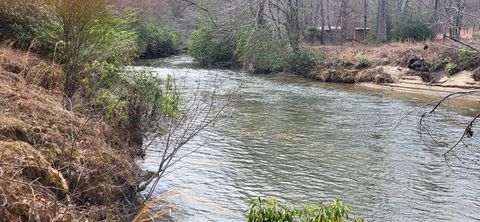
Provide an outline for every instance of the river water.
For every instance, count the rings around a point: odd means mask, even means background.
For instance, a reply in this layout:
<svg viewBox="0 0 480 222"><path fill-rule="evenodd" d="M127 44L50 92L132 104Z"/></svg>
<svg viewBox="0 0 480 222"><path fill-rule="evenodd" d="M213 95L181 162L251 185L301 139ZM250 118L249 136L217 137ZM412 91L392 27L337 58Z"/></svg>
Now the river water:
<svg viewBox="0 0 480 222"><path fill-rule="evenodd" d="M393 95L387 91L373 91L360 86L321 83L291 76L250 76L240 72L189 68L191 61L183 56L171 59L153 70L161 75L170 74L184 80L187 87L194 84L220 82L227 87L241 86L233 100L234 116L208 129L186 145L185 150L200 149L177 163L161 181L154 194L158 196L169 192L174 194L164 201L177 206L171 211L169 221L244 221L249 198L260 196L274 196L293 203L324 202L334 198L339 198L352 207L352 214L363 217L368 221L480 221L480 177L478 149L474 140L468 148L458 148L457 157L444 158L442 154L448 149L448 144L461 135L475 110L454 106L442 107L439 116L433 117L431 132L442 141L443 146L427 147L419 135L418 124L420 113L432 107L432 99L400 94ZM144 169L155 170L155 159L152 155L139 163Z"/></svg>

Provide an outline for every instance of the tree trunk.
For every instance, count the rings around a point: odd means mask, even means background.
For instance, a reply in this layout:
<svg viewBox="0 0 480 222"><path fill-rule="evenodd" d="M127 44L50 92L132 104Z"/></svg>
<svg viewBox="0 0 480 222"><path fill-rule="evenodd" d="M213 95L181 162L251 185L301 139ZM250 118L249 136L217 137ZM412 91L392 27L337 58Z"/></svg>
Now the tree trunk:
<svg viewBox="0 0 480 222"><path fill-rule="evenodd" d="M299 0L289 0L287 1L288 11L286 15L286 19L287 23L286 22L287 32L291 48L294 53L298 53L300 50L300 34L299 13Z"/></svg>
<svg viewBox="0 0 480 222"><path fill-rule="evenodd" d="M440 32L440 26L439 17L438 6L439 0L434 0L434 9L433 20L434 24L433 29L434 33L437 34Z"/></svg>
<svg viewBox="0 0 480 222"><path fill-rule="evenodd" d="M445 11L447 15L448 21L448 26L450 36L453 38L459 39L461 36L460 32L461 32L462 27L463 15L465 8L465 1L463 0L447 0L447 2L445 5Z"/></svg>
<svg viewBox="0 0 480 222"><path fill-rule="evenodd" d="M324 37L325 39L325 11L324 4L323 0L320 0L320 5L321 21L321 27L320 40L322 45L325 44Z"/></svg>
<svg viewBox="0 0 480 222"><path fill-rule="evenodd" d="M264 12L266 0L260 0L259 4L258 5L258 9L256 17L256 21L255 25L256 29L257 29L264 24Z"/></svg>
<svg viewBox="0 0 480 222"><path fill-rule="evenodd" d="M326 10L327 14L326 12L327 16L326 18L327 20L327 25L329 29L331 38L333 38L332 30L331 26L330 13L330 0L326 0Z"/></svg>
<svg viewBox="0 0 480 222"><path fill-rule="evenodd" d="M385 43L387 39L387 0L379 0L378 3L378 28L377 39L377 43Z"/></svg>
<svg viewBox="0 0 480 222"><path fill-rule="evenodd" d="M348 4L347 0L342 0L341 2L340 9L339 20L340 34L340 43L343 47L344 44L345 36L345 30L347 29L346 24L347 4Z"/></svg>
<svg viewBox="0 0 480 222"><path fill-rule="evenodd" d="M364 27L363 27L364 29L364 41L368 40L367 39L367 17L368 7L367 0L364 0L364 16L363 20L364 24L363 23Z"/></svg>

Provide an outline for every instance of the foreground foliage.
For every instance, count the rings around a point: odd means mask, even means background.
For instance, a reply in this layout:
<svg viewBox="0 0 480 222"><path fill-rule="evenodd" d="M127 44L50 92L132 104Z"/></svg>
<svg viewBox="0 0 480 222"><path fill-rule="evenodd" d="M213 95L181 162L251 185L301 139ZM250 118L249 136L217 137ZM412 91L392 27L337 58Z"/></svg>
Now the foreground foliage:
<svg viewBox="0 0 480 222"><path fill-rule="evenodd" d="M275 199L271 198L267 199L258 198L250 201L247 217L248 222L315 222L333 222L356 221L363 221L358 218L350 218L349 212L350 208L342 203L340 200L336 199L329 203L307 204L299 208L294 207L290 205L282 203Z"/></svg>
<svg viewBox="0 0 480 222"><path fill-rule="evenodd" d="M134 14L128 11L118 14L114 14L107 6L105 1L101 0L92 0L80 1L70 0L66 1L54 0L48 0L47 6L52 7L58 16L62 27L61 36L61 41L58 58L61 63L67 76L64 89L66 96L71 98L79 88L81 79L92 78L96 81L104 75L111 75L119 71L120 68L131 63L137 52L136 37L136 33L129 30L130 26L134 20Z"/></svg>

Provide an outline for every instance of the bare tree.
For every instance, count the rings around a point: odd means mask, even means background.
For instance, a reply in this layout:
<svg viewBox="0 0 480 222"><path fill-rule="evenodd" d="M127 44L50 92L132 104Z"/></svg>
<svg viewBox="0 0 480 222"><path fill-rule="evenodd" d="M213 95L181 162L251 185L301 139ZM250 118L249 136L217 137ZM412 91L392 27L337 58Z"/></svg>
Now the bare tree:
<svg viewBox="0 0 480 222"><path fill-rule="evenodd" d="M405 13L408 6L409 0L396 0L395 9L395 25L399 25L404 19Z"/></svg>
<svg viewBox="0 0 480 222"><path fill-rule="evenodd" d="M303 0L268 0L269 12L269 17L279 33L279 34L284 33L288 38L290 46L295 54L296 53L299 52L300 48L301 35L300 16L300 2Z"/></svg>
<svg viewBox="0 0 480 222"><path fill-rule="evenodd" d="M367 0L364 0L364 10L363 14L364 12L363 22L364 28L363 26L364 30L364 42L367 38L367 21L368 17L367 15L368 11L368 7Z"/></svg>
<svg viewBox="0 0 480 222"><path fill-rule="evenodd" d="M387 19L388 15L387 13L388 9L387 4L387 0L378 0L378 25L377 30L378 28L377 38L377 42L380 43L385 43L387 40Z"/></svg>
<svg viewBox="0 0 480 222"><path fill-rule="evenodd" d="M321 24L321 32L320 36L321 44L323 44L326 42L324 41L325 35L325 24L326 26L325 19L325 13L324 0L320 0L320 8Z"/></svg>
<svg viewBox="0 0 480 222"><path fill-rule="evenodd" d="M255 24L256 28L264 24L264 13L266 0L259 0L258 6L258 10L256 16L256 22Z"/></svg>
<svg viewBox="0 0 480 222"><path fill-rule="evenodd" d="M184 146L205 129L212 126L223 118L227 116L229 110L230 102L236 90L228 91L219 86L212 87L216 89L212 91L206 91L198 84L194 91L184 95L184 108L179 117L172 117L164 115L160 116L153 124L154 131L149 135L144 147L144 150L154 154L158 167L156 171L154 172L138 185L138 191L143 191L149 188L146 200L148 200L152 195L161 178L165 175L170 167L188 155L199 149L199 147L193 150L184 150ZM179 93L179 89L175 88L173 93Z"/></svg>
<svg viewBox="0 0 480 222"><path fill-rule="evenodd" d="M447 17L448 30L451 37L456 38L460 38L463 19L465 8L465 0L446 0L445 6L445 10Z"/></svg>
<svg viewBox="0 0 480 222"><path fill-rule="evenodd" d="M347 28L346 25L347 27L346 21L348 4L348 0L341 0L339 11L339 15L338 24L337 26L341 27L341 29L340 44L343 45L344 44L345 34L345 32Z"/></svg>

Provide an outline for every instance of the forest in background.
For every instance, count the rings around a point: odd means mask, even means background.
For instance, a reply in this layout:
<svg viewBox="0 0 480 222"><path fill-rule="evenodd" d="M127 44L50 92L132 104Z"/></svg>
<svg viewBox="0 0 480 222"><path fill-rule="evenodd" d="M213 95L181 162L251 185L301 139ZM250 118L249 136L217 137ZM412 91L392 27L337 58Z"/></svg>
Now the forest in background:
<svg viewBox="0 0 480 222"><path fill-rule="evenodd" d="M297 19L301 30L305 30L309 27L342 27L344 31L353 28L367 28L376 29L380 26L385 26L390 32L408 22L420 22L435 30L436 33L447 33L455 37L460 36L462 31L466 29L479 28L480 6L476 0L420 0L416 1L408 0L342 0L336 1L328 0L202 0L109 0L114 4L123 8L131 7L144 9L144 12L159 17L162 22L178 32L190 34L198 25L211 21L240 25L256 19L261 22L265 20L269 23L281 26L287 16L286 12L291 11L292 19Z"/></svg>

